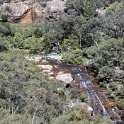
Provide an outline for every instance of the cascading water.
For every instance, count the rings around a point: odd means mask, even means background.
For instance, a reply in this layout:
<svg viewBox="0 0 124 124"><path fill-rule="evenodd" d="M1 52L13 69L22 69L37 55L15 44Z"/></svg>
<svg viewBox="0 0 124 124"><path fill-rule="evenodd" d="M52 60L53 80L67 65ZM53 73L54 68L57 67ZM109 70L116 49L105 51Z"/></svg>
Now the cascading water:
<svg viewBox="0 0 124 124"><path fill-rule="evenodd" d="M99 112L101 115L102 116L110 119L111 118L107 110L104 105L104 102L108 102L106 98L104 96L104 99L99 97L99 95L98 97L99 93L97 95L97 93L94 88L93 82L86 77L88 76L85 71L85 73L82 72L80 67L79 66L75 67L71 66L73 67L70 67L70 70L68 67L68 71L69 70L73 73L74 73L73 77L76 79L78 79L80 88L83 89L81 88L85 88L88 95L88 102L91 107L92 107L95 112ZM117 120L113 122L117 124L121 124L123 123L120 118L118 114L114 111L113 110L113 114L117 117L115 117L116 119Z"/></svg>
<svg viewBox="0 0 124 124"><path fill-rule="evenodd" d="M105 96L104 98L104 94L102 94L97 91L96 90L94 87L93 82L91 81L89 76L85 68L84 68L82 72L82 68L79 66L67 65L62 63L62 61L58 60L55 62L55 60L53 60L58 66L59 68L59 66L68 71L70 71L74 79L74 80L78 80L80 88L82 89L83 88L85 89L88 95L88 101L89 105L93 108L94 112L98 112L104 117L111 118L111 116L109 112L110 110L113 113L114 117L114 123L119 124L123 124L123 122L121 121L120 117L113 108L109 107L109 109L107 109L105 108L104 103L106 103L109 101L106 98ZM101 94L102 96L102 97L100 96Z"/></svg>

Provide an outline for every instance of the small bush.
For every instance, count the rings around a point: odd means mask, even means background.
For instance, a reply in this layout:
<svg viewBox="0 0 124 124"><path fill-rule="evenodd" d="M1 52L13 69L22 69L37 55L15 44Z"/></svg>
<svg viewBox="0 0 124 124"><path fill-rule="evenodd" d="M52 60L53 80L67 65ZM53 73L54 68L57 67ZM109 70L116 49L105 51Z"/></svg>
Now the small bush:
<svg viewBox="0 0 124 124"><path fill-rule="evenodd" d="M124 110L124 99L117 101L117 107L122 110Z"/></svg>
<svg viewBox="0 0 124 124"><path fill-rule="evenodd" d="M84 57L83 58L83 54L82 51L79 49L75 49L77 50L70 50L70 51L63 54L63 58L65 63L72 64L85 64L89 63L89 60Z"/></svg>

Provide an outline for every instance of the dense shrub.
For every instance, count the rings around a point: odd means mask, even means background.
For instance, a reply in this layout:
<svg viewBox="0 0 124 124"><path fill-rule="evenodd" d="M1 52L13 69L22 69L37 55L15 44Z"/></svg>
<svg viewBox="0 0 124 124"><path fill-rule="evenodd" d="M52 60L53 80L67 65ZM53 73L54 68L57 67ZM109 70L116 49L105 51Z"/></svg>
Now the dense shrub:
<svg viewBox="0 0 124 124"><path fill-rule="evenodd" d="M75 49L77 50L71 50L63 54L63 58L65 63L72 64L88 64L89 62L89 60L84 57L83 58L83 54L81 50L79 49Z"/></svg>
<svg viewBox="0 0 124 124"><path fill-rule="evenodd" d="M122 110L124 110L124 99L120 100L117 102L117 107Z"/></svg>
<svg viewBox="0 0 124 124"><path fill-rule="evenodd" d="M62 83L55 80L50 80L43 76L38 67L33 63L26 60L25 59L20 53L22 51L17 51L14 53L15 52L0 53L0 80L0 107L8 110L8 114L13 114L9 116L14 116L14 114L20 114L19 117L20 118L22 113L27 113L31 119L35 112L36 114L36 118L41 117L43 122L47 122L51 116L52 117L57 116L63 112L63 108L65 103L64 98L59 98L59 94L57 92L57 88L65 86ZM8 119L5 115L4 119ZM14 121L16 124L16 118ZM1 123L3 123L3 120L0 122Z"/></svg>
<svg viewBox="0 0 124 124"><path fill-rule="evenodd" d="M20 24L8 23L7 20L9 14L11 14L11 10L8 6L7 9L8 14L4 14L0 13L1 17L0 24L0 51L2 52L9 49L26 49L34 51L50 51L50 46L54 43L60 47L61 51L63 51L63 59L65 63L70 64L81 64L88 65L98 78L98 81L101 86L108 86L108 83L110 83L109 87L110 91L110 96L113 97L119 108L122 109L123 107L124 89L123 85L124 71L124 27L124 4L123 0L67 0L65 6L65 13L61 17L54 20L52 17L43 19L41 23L35 23L24 25ZM47 79L39 70L34 63L29 62L19 53L22 51L17 51L16 55L11 52L4 53L0 53L0 106L3 110L7 116L3 117L1 123L6 123L10 122L15 123L18 119L18 123L23 123L23 113L27 113L25 114L28 115L27 120L25 123L29 123L28 119L33 118L34 114L36 118L40 118L40 123L47 123L51 118L55 117L51 123L90 123L88 118L82 118L82 114L78 111L70 113L65 113L57 119L56 116L61 115L64 109L65 95L63 92L66 90L62 90L63 96L60 97L60 94L55 90L59 87L63 89L62 83L58 82L55 80L52 81ZM86 102L86 98L85 94L79 96L79 91L71 89L68 94L70 99L79 99ZM46 0L34 0L34 2L39 1L45 8L46 4ZM96 119L91 121L91 123L102 123L100 119ZM0 0L0 4L6 2L10 2L10 0ZM100 9L101 13L96 13L96 9L103 7ZM73 121L73 117L77 119ZM109 122L104 121L103 123L107 123ZM14 116L18 114L17 118Z"/></svg>
<svg viewBox="0 0 124 124"><path fill-rule="evenodd" d="M106 124L112 124L112 122L110 120L101 118L99 115L95 115L97 116L93 118L95 119L91 118L88 117L88 112L87 114L85 108L80 108L80 110L77 109L71 110L67 112L63 113L63 115L57 118L53 118L51 122L51 124L83 124L81 123L86 124L99 124L97 123Z"/></svg>

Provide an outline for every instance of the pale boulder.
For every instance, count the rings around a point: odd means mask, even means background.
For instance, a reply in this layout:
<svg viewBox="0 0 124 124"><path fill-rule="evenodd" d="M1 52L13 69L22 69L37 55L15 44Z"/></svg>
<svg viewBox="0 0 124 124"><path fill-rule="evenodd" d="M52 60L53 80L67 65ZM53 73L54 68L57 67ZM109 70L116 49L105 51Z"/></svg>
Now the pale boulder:
<svg viewBox="0 0 124 124"><path fill-rule="evenodd" d="M87 110L88 110L90 116L93 116L93 108L89 106L88 106Z"/></svg>
<svg viewBox="0 0 124 124"><path fill-rule="evenodd" d="M46 60L42 60L41 63L43 64L47 64L50 63Z"/></svg>
<svg viewBox="0 0 124 124"><path fill-rule="evenodd" d="M60 75L65 73L61 71L57 74Z"/></svg>
<svg viewBox="0 0 124 124"><path fill-rule="evenodd" d="M40 65L41 69L44 70L48 70L52 71L53 70L53 66L51 65Z"/></svg>
<svg viewBox="0 0 124 124"><path fill-rule="evenodd" d="M56 76L56 79L62 81L66 83L71 83L73 80L72 75L70 73L66 73L64 74L60 74Z"/></svg>
<svg viewBox="0 0 124 124"><path fill-rule="evenodd" d="M49 76L53 76L55 74L53 72L49 72L48 74Z"/></svg>
<svg viewBox="0 0 124 124"><path fill-rule="evenodd" d="M43 73L50 73L52 71L48 70L42 70Z"/></svg>

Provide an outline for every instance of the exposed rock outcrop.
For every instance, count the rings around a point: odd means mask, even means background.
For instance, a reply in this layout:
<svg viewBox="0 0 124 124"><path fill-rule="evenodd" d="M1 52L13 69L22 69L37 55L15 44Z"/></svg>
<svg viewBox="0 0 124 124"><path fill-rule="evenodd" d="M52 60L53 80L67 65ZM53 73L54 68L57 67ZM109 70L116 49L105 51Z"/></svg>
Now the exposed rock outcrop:
<svg viewBox="0 0 124 124"><path fill-rule="evenodd" d="M98 9L96 9L96 13L97 12L99 18L105 18L106 13L106 9L102 8Z"/></svg>
<svg viewBox="0 0 124 124"><path fill-rule="evenodd" d="M39 2L31 0L27 0L23 2L20 0L13 0L9 3L6 3L2 4L2 6L0 8L1 13L8 16L8 20L12 22L27 23L32 23L34 21L40 21L44 19L44 18L49 19L53 19L57 20L64 12L64 7L65 1L63 0L51 0L44 2Z"/></svg>
<svg viewBox="0 0 124 124"><path fill-rule="evenodd" d="M51 65L40 65L38 66L42 68L40 69L52 71L53 70L53 66Z"/></svg>
<svg viewBox="0 0 124 124"><path fill-rule="evenodd" d="M50 18L54 19L58 20L58 19L64 12L64 7L65 1L63 0L51 0L53 1L48 1L47 4L46 11L47 13L45 17L49 19L52 19Z"/></svg>
<svg viewBox="0 0 124 124"><path fill-rule="evenodd" d="M56 77L56 79L67 83L71 83L73 80L72 75L69 73L65 73L63 74L58 74Z"/></svg>

